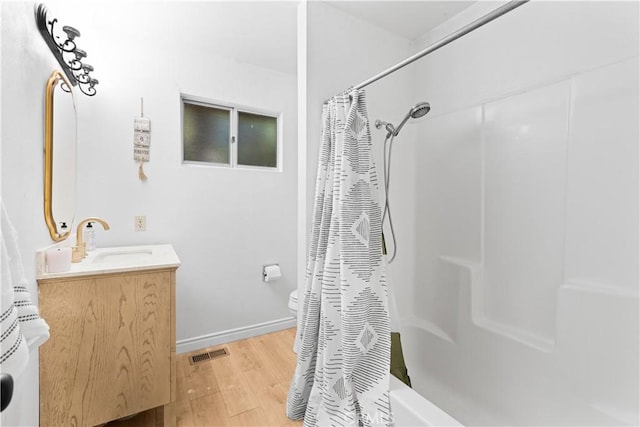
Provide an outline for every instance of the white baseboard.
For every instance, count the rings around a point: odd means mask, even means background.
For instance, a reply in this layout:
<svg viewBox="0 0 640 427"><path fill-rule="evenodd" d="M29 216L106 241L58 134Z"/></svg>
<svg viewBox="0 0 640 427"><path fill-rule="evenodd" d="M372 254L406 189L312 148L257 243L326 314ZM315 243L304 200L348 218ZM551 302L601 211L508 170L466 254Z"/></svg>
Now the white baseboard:
<svg viewBox="0 0 640 427"><path fill-rule="evenodd" d="M176 341L176 354L185 353L229 342L235 341L294 327L295 327L297 322L295 316L243 327L209 334Z"/></svg>

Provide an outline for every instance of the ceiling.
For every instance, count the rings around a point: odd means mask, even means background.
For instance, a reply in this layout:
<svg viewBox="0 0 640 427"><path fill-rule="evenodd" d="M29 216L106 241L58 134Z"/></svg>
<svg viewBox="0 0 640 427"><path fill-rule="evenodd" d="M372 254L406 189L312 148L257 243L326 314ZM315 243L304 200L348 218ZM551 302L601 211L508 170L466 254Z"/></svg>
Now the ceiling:
<svg viewBox="0 0 640 427"><path fill-rule="evenodd" d="M112 22L120 22L120 29L129 28L131 32L137 29L136 21L141 16L152 17L159 30L151 33L154 39L168 44L175 43L177 39L195 48L250 63L289 73L296 71L296 29L297 1L228 1L158 1L150 2L139 0L128 5L130 13L124 14L117 8L112 8L115 15ZM390 0L330 1L324 0L326 4L410 40L419 37L471 5L474 1ZM131 20L127 26L122 23L126 20ZM164 28L171 28L171 31L163 31Z"/></svg>
<svg viewBox="0 0 640 427"><path fill-rule="evenodd" d="M410 40L414 40L449 19L474 3L476 1L463 1L455 0L443 1L421 0L405 1L401 0L395 1L390 0L384 1L331 1L325 0L326 3L349 14Z"/></svg>
<svg viewBox="0 0 640 427"><path fill-rule="evenodd" d="M135 40L144 39L164 45L168 50L187 47L288 73L296 73L296 21L298 1L256 0L251 1L211 0L191 1L167 0L109 0L92 1L48 0L53 6L53 16L65 17L63 22L82 23L82 29L89 28L97 35L107 35L115 31L126 39ZM325 4L412 41L471 5L474 1L390 0L342 0L323 0ZM126 4L126 14L121 7L113 7L113 4Z"/></svg>

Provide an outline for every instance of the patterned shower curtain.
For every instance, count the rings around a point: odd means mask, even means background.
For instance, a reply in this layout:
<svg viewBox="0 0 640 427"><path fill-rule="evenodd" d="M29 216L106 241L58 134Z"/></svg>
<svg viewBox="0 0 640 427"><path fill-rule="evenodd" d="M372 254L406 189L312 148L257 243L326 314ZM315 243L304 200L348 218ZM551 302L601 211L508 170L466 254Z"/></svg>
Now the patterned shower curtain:
<svg viewBox="0 0 640 427"><path fill-rule="evenodd" d="M363 90L354 90L335 97L323 108L323 129L317 177L311 241L307 264L305 288L298 320L297 363L288 398L287 415L292 419L304 419L304 426L356 426L389 425L391 420L389 396L390 331L385 269L381 247L381 208L378 202L378 184L371 149L371 137Z"/></svg>

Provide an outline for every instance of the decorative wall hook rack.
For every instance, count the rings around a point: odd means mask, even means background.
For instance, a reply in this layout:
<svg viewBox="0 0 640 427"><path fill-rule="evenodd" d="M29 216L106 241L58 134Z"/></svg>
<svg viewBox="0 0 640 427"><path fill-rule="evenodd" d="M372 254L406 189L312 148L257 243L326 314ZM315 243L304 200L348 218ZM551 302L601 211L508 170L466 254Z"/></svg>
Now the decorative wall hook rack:
<svg viewBox="0 0 640 427"><path fill-rule="evenodd" d="M61 31L56 25L58 19L47 20L47 10L44 4L39 4L36 9L36 19L38 28L42 36L61 66L64 72L73 86L78 86L84 95L93 96L97 93L95 87L99 82L89 74L95 69L90 65L81 61L88 55L85 51L78 48L76 44L76 39L80 37L80 33L76 28L69 26L63 26ZM70 91L72 89L63 87L64 90Z"/></svg>

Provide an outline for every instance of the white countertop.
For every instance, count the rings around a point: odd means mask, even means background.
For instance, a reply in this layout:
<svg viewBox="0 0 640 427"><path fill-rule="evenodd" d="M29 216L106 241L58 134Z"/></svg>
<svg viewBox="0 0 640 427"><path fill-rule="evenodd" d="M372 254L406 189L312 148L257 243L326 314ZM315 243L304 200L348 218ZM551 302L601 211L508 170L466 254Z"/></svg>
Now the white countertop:
<svg viewBox="0 0 640 427"><path fill-rule="evenodd" d="M160 245L127 246L119 247L106 247L87 252L87 257L80 262L71 264L70 270L64 272L52 273L47 273L44 252L37 254L38 263L36 279L69 278L90 275L124 272L130 272L179 267L181 263L172 245L168 244Z"/></svg>

